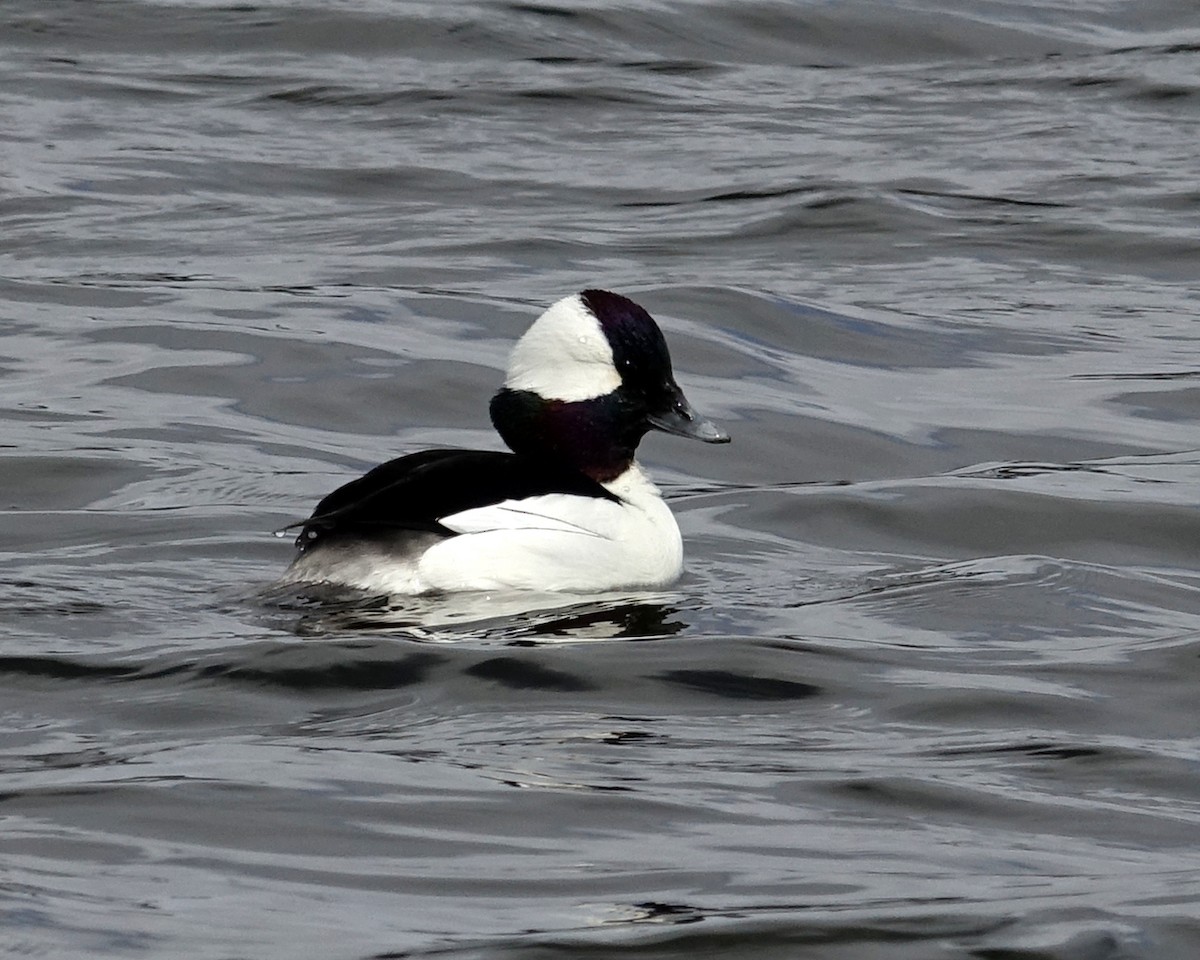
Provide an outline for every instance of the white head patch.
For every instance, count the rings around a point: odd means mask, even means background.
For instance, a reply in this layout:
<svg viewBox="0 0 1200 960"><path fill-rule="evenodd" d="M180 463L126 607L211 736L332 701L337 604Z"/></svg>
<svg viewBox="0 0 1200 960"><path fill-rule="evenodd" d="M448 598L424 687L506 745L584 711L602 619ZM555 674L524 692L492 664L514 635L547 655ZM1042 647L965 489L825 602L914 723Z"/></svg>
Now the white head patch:
<svg viewBox="0 0 1200 960"><path fill-rule="evenodd" d="M615 366L611 347L599 323L576 293L556 302L545 311L519 340L511 353L505 386L511 389L534 392L546 400L579 401L606 395L621 386L621 378Z"/></svg>

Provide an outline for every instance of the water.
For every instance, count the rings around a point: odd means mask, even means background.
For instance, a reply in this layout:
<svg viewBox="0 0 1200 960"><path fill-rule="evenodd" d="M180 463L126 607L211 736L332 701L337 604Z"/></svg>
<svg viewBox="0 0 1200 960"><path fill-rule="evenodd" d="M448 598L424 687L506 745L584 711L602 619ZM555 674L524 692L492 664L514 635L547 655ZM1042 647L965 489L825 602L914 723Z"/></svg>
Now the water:
<svg viewBox="0 0 1200 960"><path fill-rule="evenodd" d="M687 956L856 958L1188 958L1200 953L1200 821L1197 310L1200 20L1191 2L593 3L44 3L16 0L0 9L0 288L0 949L13 956L259 958ZM591 284L632 294L662 321L689 398L735 436L727 449L651 436L641 458L672 499L685 536L689 572L668 592L511 606L420 601L396 610L319 607L259 595L291 554L273 530L305 516L318 497L374 463L428 445L497 446L484 415L511 343L547 302Z"/></svg>

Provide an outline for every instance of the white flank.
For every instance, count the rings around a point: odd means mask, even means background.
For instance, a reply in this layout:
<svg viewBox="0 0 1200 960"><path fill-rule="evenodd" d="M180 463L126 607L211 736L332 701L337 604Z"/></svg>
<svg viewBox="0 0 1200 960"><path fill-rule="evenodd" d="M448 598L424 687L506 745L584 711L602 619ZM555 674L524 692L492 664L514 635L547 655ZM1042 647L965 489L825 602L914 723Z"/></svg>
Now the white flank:
<svg viewBox="0 0 1200 960"><path fill-rule="evenodd" d="M514 390L531 391L546 399L572 402L603 396L615 390L622 381L614 365L612 349L599 323L583 302L579 294L575 294L556 302L541 315L515 345L510 358L506 386Z"/></svg>
<svg viewBox="0 0 1200 960"><path fill-rule="evenodd" d="M679 528L657 489L635 465L607 487L623 499L619 502L560 494L542 496L465 511L440 521L461 535L434 544L417 562L417 579L426 590L530 590L591 592L622 588L663 586L674 581L682 570L682 544Z"/></svg>

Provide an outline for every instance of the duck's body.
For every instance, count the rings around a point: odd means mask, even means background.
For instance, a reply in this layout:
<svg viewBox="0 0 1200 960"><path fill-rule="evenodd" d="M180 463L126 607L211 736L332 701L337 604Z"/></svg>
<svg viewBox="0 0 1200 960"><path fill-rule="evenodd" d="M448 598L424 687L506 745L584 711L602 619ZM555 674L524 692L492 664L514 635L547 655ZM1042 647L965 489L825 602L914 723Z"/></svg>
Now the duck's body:
<svg viewBox="0 0 1200 960"><path fill-rule="evenodd" d="M659 587L676 580L683 566L679 528L659 492L633 460L637 444L648 429L657 428L711 442L726 442L729 437L694 414L674 381L662 333L644 309L616 294L590 290L558 302L542 315L514 348L506 384L491 402L492 422L513 453L432 449L389 461L322 499L297 538L298 555L282 579L290 583L331 583L389 595L471 590L601 591L634 587Z"/></svg>
<svg viewBox="0 0 1200 960"><path fill-rule="evenodd" d="M682 544L677 524L658 491L636 464L612 482L602 484L578 474L547 472L540 465L510 453L444 450L431 450L386 463L323 500L298 541L301 551L286 575L286 580L339 583L385 594L504 589L585 592L635 586L653 587L674 581L682 568Z"/></svg>

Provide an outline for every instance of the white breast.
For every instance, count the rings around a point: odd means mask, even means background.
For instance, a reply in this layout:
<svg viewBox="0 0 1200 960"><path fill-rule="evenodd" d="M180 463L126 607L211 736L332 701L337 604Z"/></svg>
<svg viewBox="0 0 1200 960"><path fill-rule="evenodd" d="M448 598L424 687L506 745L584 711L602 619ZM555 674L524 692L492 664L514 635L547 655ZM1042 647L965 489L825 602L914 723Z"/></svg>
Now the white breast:
<svg viewBox="0 0 1200 960"><path fill-rule="evenodd" d="M605 486L621 500L615 501L559 494L503 502L442 518L440 522L460 535L432 545L416 563L417 582L423 590L493 590L502 589L588 592L631 587L659 587L674 581L682 570L682 544L678 525L656 488L636 465Z"/></svg>

